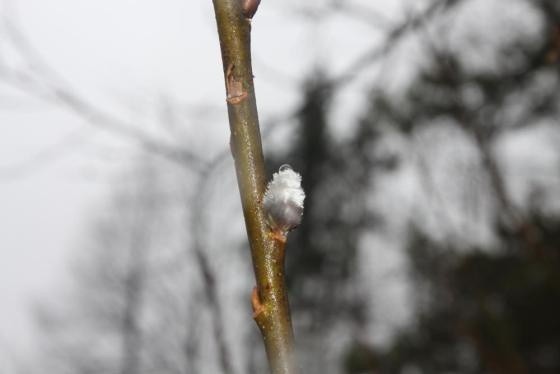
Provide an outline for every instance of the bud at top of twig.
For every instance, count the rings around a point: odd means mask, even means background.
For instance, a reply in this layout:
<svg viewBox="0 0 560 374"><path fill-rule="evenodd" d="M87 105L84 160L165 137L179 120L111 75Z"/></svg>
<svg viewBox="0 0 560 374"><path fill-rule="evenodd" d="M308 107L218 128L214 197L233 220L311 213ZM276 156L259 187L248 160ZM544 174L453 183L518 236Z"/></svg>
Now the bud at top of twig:
<svg viewBox="0 0 560 374"><path fill-rule="evenodd" d="M257 10L261 0L241 0L242 4L243 15L247 18L251 19L253 17Z"/></svg>
<svg viewBox="0 0 560 374"><path fill-rule="evenodd" d="M268 184L263 201L264 210L270 227L274 231L285 233L299 225L302 217L305 194L301 186L301 175L296 172L288 165L282 165L277 173L273 173L273 178Z"/></svg>

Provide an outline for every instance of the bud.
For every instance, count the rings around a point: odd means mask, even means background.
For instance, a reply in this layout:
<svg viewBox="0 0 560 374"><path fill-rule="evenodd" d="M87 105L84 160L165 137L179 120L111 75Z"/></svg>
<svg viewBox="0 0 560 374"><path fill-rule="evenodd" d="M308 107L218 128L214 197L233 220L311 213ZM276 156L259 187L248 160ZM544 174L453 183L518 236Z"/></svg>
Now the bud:
<svg viewBox="0 0 560 374"><path fill-rule="evenodd" d="M247 18L249 19L253 18L253 17L257 10L260 3L260 0L241 0L242 4L243 15Z"/></svg>
<svg viewBox="0 0 560 374"><path fill-rule="evenodd" d="M303 211L303 203L305 198L305 194L301 186L301 175L296 172L288 165L282 165L277 173L274 173L273 178L269 183L266 190L263 201L263 206L269 226L274 233L280 236L285 236L287 232L296 227L300 224Z"/></svg>

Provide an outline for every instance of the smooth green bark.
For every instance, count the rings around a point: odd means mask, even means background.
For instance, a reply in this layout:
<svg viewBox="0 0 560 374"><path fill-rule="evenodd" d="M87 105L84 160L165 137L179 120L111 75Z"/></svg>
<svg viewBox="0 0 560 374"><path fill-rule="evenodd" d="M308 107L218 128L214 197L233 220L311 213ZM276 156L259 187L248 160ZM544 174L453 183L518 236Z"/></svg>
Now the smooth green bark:
<svg viewBox="0 0 560 374"><path fill-rule="evenodd" d="M243 15L240 0L213 0L219 34L227 96L227 102L231 136L230 144L235 162L238 184L251 252L258 293L257 304L259 304L254 316L262 334L272 374L295 374L296 370L293 348L293 334L284 277L284 243L272 238L264 216L261 202L264 193L266 180L263 155L252 73L250 43L251 21Z"/></svg>

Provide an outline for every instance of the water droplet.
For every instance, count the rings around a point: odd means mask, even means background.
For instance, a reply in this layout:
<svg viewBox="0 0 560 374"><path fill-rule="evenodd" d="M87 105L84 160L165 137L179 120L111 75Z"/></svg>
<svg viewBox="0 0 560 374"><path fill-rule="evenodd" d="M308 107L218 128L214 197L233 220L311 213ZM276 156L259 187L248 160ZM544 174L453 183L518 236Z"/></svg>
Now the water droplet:
<svg viewBox="0 0 560 374"><path fill-rule="evenodd" d="M288 164L284 164L280 166L279 171L280 172L282 172L288 170L293 170L291 166Z"/></svg>

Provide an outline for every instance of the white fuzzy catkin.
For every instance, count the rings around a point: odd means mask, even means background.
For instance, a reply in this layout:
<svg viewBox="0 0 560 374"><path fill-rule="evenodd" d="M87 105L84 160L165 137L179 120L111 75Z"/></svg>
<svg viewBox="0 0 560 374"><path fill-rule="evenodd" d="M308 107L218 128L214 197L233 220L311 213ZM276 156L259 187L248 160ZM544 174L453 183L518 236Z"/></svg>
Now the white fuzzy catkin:
<svg viewBox="0 0 560 374"><path fill-rule="evenodd" d="M293 170L289 165L282 165L277 173L274 173L272 179L268 184L264 197L263 202L264 209L271 229L286 232L294 228L300 224L303 211L303 206L305 194L301 186L302 176Z"/></svg>

